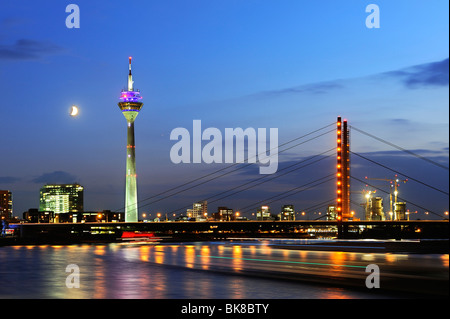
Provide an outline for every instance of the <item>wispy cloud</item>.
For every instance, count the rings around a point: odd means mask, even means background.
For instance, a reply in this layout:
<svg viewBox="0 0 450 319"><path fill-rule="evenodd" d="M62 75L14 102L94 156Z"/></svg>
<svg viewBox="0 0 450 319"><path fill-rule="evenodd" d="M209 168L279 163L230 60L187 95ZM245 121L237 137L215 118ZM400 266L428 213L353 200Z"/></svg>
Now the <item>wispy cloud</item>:
<svg viewBox="0 0 450 319"><path fill-rule="evenodd" d="M424 87L433 86L447 86L449 83L449 60L448 58L441 61L429 63L418 65L403 69L395 71L388 72L383 74L385 75L400 79L404 85L408 88L413 89Z"/></svg>
<svg viewBox="0 0 450 319"><path fill-rule="evenodd" d="M394 125L412 125L411 121L407 119L397 118L395 119L390 119L389 121Z"/></svg>
<svg viewBox="0 0 450 319"><path fill-rule="evenodd" d="M40 184L47 183L57 183L66 184L73 183L76 181L77 177L67 172L61 171L56 171L49 173L45 173L33 179L32 178L32 182Z"/></svg>
<svg viewBox="0 0 450 319"><path fill-rule="evenodd" d="M415 89L430 86L447 86L449 83L449 58L439 61L417 65L406 68L369 76L366 78L374 78L378 80L379 76L393 78L401 81L401 83L409 89ZM352 82L348 82L352 79L337 79L331 81L314 83L274 90L265 91L254 94L250 97L265 98L271 97L275 98L290 95L306 94L321 95L335 92L346 88L355 84ZM362 78L357 80L361 82Z"/></svg>
<svg viewBox="0 0 450 319"><path fill-rule="evenodd" d="M342 89L344 86L336 80L331 82L322 82L292 87L276 90L267 91L261 92L257 94L258 96L271 97L277 97L282 95L293 94L325 94L331 91Z"/></svg>
<svg viewBox="0 0 450 319"><path fill-rule="evenodd" d="M63 48L50 42L39 41L30 39L18 39L15 43L10 45L0 44L0 59L9 60L35 60L40 59L46 55L58 53L63 51Z"/></svg>

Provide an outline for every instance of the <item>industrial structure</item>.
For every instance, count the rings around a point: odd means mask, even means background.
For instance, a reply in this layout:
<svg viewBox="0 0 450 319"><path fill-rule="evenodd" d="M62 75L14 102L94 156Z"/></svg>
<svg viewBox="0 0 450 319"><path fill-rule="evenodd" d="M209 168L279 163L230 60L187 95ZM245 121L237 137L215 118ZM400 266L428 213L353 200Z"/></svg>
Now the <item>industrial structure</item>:
<svg viewBox="0 0 450 319"><path fill-rule="evenodd" d="M363 189L361 192L366 200L365 203L364 203L360 205L364 207L365 215L365 220L385 220L385 216L383 208L383 199L382 197L374 196L377 190L373 190Z"/></svg>
<svg viewBox="0 0 450 319"><path fill-rule="evenodd" d="M407 220L406 207L406 202L397 202L399 192L398 187L400 186L400 182L406 183L409 180L400 180L396 174L394 179L382 178L370 178L366 176L365 178L369 180L378 180L385 181L389 182L389 191L390 189L389 196L390 203L389 210L389 215L390 220Z"/></svg>
<svg viewBox="0 0 450 319"><path fill-rule="evenodd" d="M136 118L143 105L139 90L134 90L131 68L131 57L129 57L129 64L128 85L127 90L122 90L118 105L127 121L127 144L126 148L127 152L126 165L125 201L125 222L138 222L137 184L136 164L135 157L135 147L134 124Z"/></svg>

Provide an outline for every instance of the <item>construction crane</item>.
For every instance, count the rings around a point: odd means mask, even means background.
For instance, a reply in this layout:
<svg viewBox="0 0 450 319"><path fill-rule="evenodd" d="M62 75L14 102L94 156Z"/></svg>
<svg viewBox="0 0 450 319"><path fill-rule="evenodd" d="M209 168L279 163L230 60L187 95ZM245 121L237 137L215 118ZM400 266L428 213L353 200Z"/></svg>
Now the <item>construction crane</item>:
<svg viewBox="0 0 450 319"><path fill-rule="evenodd" d="M398 187L399 187L401 182L405 183L408 181L407 179L403 180L398 179L398 175L395 175L395 179L379 178L368 178L366 175L365 179L371 180L375 180L388 181L390 184L390 209L389 214L391 215L391 219L392 221L393 210L393 206L397 205ZM393 203L392 197L392 193L394 194L394 201ZM398 217L394 216L394 220L398 219L396 218ZM394 189L394 192L391 191Z"/></svg>

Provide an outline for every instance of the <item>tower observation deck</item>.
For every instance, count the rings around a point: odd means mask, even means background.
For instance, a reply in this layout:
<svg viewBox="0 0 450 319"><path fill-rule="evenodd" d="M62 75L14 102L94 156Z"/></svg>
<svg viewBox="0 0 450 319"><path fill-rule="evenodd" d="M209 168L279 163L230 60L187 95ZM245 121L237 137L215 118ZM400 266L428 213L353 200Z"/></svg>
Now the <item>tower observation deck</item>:
<svg viewBox="0 0 450 319"><path fill-rule="evenodd" d="M137 190L137 180L135 156L135 147L134 124L136 118L143 105L139 90L134 90L131 69L131 57L129 57L129 63L128 86L127 90L122 90L118 105L127 121L127 143L126 150L127 154L126 161L126 174L125 197L125 222L138 222Z"/></svg>

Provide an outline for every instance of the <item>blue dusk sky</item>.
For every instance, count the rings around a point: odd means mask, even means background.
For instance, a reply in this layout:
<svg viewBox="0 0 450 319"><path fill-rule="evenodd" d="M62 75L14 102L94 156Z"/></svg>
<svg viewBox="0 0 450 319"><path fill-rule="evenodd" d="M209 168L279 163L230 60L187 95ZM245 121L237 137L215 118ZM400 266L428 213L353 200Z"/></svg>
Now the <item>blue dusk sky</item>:
<svg viewBox="0 0 450 319"><path fill-rule="evenodd" d="M225 128L278 128L279 145L334 123L338 115L349 122L352 154L352 209L362 218L363 189L371 189L363 183L364 177L393 178L396 171L409 181L398 188L410 211L419 211L411 218L439 218L448 208L449 174L449 21L447 0L349 0L337 1L265 0L71 1L4 1L0 3L0 84L3 90L0 106L0 133L3 141L0 156L0 189L12 190L14 198L14 215L22 217L22 212L39 206L39 189L46 183L79 183L85 187L85 210L123 210L124 200L126 141L126 122L117 105L120 91L126 87L129 55L133 57L133 78L144 99L144 106L135 123L138 188L141 212L180 213L196 201L208 198L210 214L219 206L227 206L250 216L257 206L267 202L276 214L282 204L294 204L297 211L309 208L311 213L322 211L334 201L335 181L320 182L335 171L334 147L335 132L329 133L280 153L278 172L271 176L260 176L257 163L198 186L186 185L187 190L166 198L154 196L230 165L226 164L174 164L170 158L170 150L176 141L169 140L171 131L180 126L192 132L193 120L201 120L203 129L213 127L225 133ZM66 28L66 5L76 3L80 10L80 28ZM368 28L366 7L372 3L379 6L380 28ZM379 181L370 181L389 208L388 183ZM316 155L319 161L285 175L288 167ZM264 183L232 195L226 191L260 181ZM80 107L79 117L68 116L71 105ZM415 154L410 154L382 142L380 138ZM305 191L296 188L316 181ZM390 168L390 170L366 160L362 156ZM332 130L332 125L315 135ZM379 138L375 140L361 130ZM426 217L424 210L433 212Z"/></svg>

